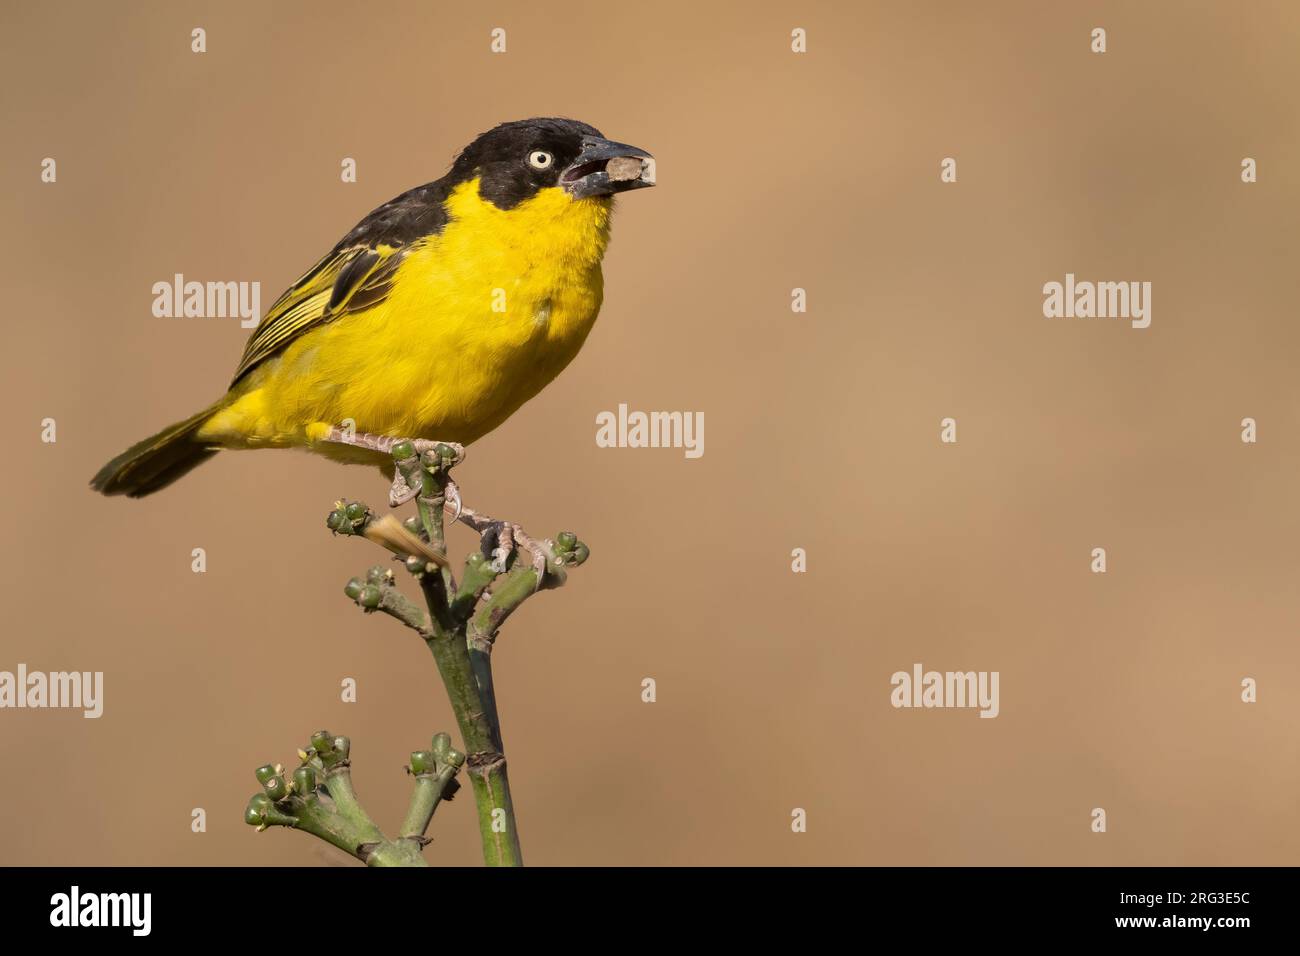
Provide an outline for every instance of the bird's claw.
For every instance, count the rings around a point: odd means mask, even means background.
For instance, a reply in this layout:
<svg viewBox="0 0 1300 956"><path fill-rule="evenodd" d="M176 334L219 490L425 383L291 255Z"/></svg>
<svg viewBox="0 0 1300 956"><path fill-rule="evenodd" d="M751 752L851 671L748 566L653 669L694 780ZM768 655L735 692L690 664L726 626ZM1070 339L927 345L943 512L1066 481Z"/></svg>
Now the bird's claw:
<svg viewBox="0 0 1300 956"><path fill-rule="evenodd" d="M514 550L514 533L517 527L507 522L502 522L498 535L496 546L492 552L491 567L494 572L499 574L505 571L509 560Z"/></svg>
<svg viewBox="0 0 1300 956"><path fill-rule="evenodd" d="M395 508L399 507L414 499L420 491L410 487L400 469L395 471L393 482L390 491L389 501L390 507Z"/></svg>
<svg viewBox="0 0 1300 956"><path fill-rule="evenodd" d="M458 486L455 481L448 477L445 489L445 503L453 509L453 513L450 520L454 523L459 519L463 511L463 501Z"/></svg>
<svg viewBox="0 0 1300 956"><path fill-rule="evenodd" d="M523 544L532 556L532 565L536 575L537 587L544 580L547 570L549 557L544 544L529 539Z"/></svg>

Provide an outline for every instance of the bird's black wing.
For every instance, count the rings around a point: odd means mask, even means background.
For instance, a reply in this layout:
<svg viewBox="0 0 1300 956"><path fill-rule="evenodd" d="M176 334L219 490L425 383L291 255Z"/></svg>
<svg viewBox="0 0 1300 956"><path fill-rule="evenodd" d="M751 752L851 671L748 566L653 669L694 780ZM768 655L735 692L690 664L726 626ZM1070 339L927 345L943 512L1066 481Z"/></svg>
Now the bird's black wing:
<svg viewBox="0 0 1300 956"><path fill-rule="evenodd" d="M324 257L274 302L249 339L232 381L232 386L263 361L284 349L289 343L313 328L374 306L386 298L403 259L418 241L440 232L448 220L443 203L447 192L442 180L412 189L371 212Z"/></svg>

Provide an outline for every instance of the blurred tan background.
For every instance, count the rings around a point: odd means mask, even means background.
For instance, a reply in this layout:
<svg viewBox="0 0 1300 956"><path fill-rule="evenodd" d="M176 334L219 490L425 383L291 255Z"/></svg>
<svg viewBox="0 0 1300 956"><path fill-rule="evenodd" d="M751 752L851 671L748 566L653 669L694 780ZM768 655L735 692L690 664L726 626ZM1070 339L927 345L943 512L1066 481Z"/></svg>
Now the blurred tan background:
<svg viewBox="0 0 1300 956"><path fill-rule="evenodd" d="M262 281L264 307L375 204L443 173L457 149L495 122L539 114L572 115L657 154L661 186L620 199L602 315L583 353L560 379L471 452L459 475L468 503L547 535L572 526L594 551L566 588L535 599L504 630L495 659L524 857L532 864L1296 864L1300 669L1297 251L1300 8L1292 3L655 3L564 13L540 4L167 3L9 3L0 23L0 258L5 298L5 605L0 668L104 670L106 713L0 710L0 864L311 864L348 861L311 838L241 823L257 764L284 761L320 726L353 736L357 789L382 826L395 827L407 802L406 754L454 724L428 652L393 620L362 617L340 588L378 557L368 543L328 537L323 518L337 496L383 502L384 479L298 453L226 454L149 500L101 499L85 483L108 456L220 394L248 336L235 319L154 319L151 284L171 278ZM1000 670L1002 715L891 709L889 676L919 661L936 670ZM1152 281L1153 325L1042 318L1042 284L1079 279ZM595 414L618 407L704 411L706 451L596 448ZM480 861L469 792L434 819L431 863ZM1089 573L1091 548L1108 548L1110 572ZM1238 440L1244 416L1259 420L1258 445ZM507 29L508 54L489 53L489 30ZM958 419L958 445L938 442L945 416ZM1107 28L1109 53L1089 52L1092 27ZM339 182L342 157L358 160L359 183ZM808 314L791 314L791 288L808 289ZM1260 182L1240 183L1242 157L1258 160ZM1242 677L1259 681L1259 703L1239 701ZM943 157L958 159L958 183L939 183ZM808 30L808 53L790 53L791 28ZM39 182L45 156L58 159L58 184ZM791 548L807 548L808 573L791 573ZM343 677L359 681L358 703L339 701ZM190 53L192 27L206 28L208 53ZM39 442L42 418L57 419L57 444ZM1089 832L1096 806L1109 812L1109 833ZM658 680L658 703L641 703L642 678ZM191 808L206 808L208 832L190 832ZM808 833L791 833L792 808L807 809ZM207 549L208 572L190 572L192 548Z"/></svg>

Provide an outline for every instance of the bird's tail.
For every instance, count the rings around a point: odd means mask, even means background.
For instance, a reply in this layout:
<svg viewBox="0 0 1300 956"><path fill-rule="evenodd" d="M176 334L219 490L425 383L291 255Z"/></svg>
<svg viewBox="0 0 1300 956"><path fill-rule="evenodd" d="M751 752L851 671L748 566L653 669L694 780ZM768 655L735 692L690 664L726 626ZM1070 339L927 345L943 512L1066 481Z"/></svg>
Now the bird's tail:
<svg viewBox="0 0 1300 956"><path fill-rule="evenodd" d="M143 497L159 490L175 481L218 452L195 438L200 426L226 403L224 398L197 414L133 445L103 466L91 480L91 488L106 495L126 495L133 498Z"/></svg>

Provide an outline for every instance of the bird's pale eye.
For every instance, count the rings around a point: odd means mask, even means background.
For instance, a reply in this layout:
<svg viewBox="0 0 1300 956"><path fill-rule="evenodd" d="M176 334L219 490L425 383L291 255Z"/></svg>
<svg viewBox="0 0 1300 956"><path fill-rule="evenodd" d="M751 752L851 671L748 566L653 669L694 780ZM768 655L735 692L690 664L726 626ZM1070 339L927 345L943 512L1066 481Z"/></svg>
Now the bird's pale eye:
<svg viewBox="0 0 1300 956"><path fill-rule="evenodd" d="M550 168L554 162L554 158L551 153L541 150L535 150L529 154L528 159L529 164L535 169L542 170Z"/></svg>

